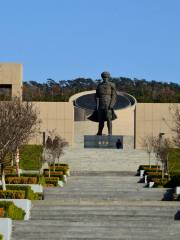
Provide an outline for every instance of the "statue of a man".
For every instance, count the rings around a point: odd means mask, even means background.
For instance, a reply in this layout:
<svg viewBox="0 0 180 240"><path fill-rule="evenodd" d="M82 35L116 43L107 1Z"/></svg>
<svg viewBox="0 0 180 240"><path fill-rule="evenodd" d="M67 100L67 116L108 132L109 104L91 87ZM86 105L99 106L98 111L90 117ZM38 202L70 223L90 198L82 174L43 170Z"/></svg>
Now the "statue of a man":
<svg viewBox="0 0 180 240"><path fill-rule="evenodd" d="M95 114L97 117L99 123L97 135L102 135L102 133L104 126L104 122L107 121L108 133L108 135L112 135L112 120L116 119L117 117L114 112L113 108L116 102L116 90L115 85L111 82L109 82L110 74L109 72L103 72L101 75L101 76L103 80L97 87L95 96L96 98L96 105L97 107L96 114L94 112L93 115L88 119L93 120L94 116L96 118Z"/></svg>

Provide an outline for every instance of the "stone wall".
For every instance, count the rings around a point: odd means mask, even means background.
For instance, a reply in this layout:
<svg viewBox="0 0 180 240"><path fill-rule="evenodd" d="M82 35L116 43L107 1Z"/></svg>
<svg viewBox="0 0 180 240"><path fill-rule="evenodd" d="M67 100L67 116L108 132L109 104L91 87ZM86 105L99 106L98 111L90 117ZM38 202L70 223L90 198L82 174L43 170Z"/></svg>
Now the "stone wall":
<svg viewBox="0 0 180 240"><path fill-rule="evenodd" d="M31 140L31 143L40 144L42 143L42 139L43 137L42 132L46 132L46 136L48 133L49 129L50 131L54 130L62 137L72 145L72 144L74 140L74 113L73 108L74 110L72 103L68 102L33 102L34 106L38 109L39 113L39 117L42 121L41 126L41 133L36 137Z"/></svg>
<svg viewBox="0 0 180 240"><path fill-rule="evenodd" d="M170 110L170 105L172 108L172 104L168 103L139 103L136 105L135 118L135 144L136 148L142 148L142 144L143 138L149 135L156 136L158 136L160 132L161 133L165 133L165 137L170 138L172 138L173 134L171 130L171 128L173 125L172 113ZM180 108L180 104L174 104L177 106Z"/></svg>
<svg viewBox="0 0 180 240"><path fill-rule="evenodd" d="M22 96L22 66L21 64L11 63L0 63L0 84L7 84L12 86L12 96Z"/></svg>

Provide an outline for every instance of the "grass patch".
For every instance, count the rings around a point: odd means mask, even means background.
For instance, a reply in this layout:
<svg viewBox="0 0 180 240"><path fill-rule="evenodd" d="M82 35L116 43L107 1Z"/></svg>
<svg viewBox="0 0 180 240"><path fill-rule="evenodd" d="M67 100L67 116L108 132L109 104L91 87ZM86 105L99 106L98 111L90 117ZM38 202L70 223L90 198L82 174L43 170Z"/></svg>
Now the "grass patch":
<svg viewBox="0 0 180 240"><path fill-rule="evenodd" d="M171 176L176 175L180 175L180 149L170 149L169 158L169 164L170 174Z"/></svg>
<svg viewBox="0 0 180 240"><path fill-rule="evenodd" d="M1 206L4 210L4 217L7 218L11 218L13 220L23 220L25 215L25 211L20 208L16 206L15 206L13 202L5 201L0 201L0 208Z"/></svg>
<svg viewBox="0 0 180 240"><path fill-rule="evenodd" d="M161 177L157 175L159 173L155 173L155 175L154 177L152 171L148 177L149 178L153 181L155 182L154 187L164 187L173 188L177 186L180 186L180 149L170 149L169 156L169 162L170 178L172 179L168 180L167 178L161 179Z"/></svg>
<svg viewBox="0 0 180 240"><path fill-rule="evenodd" d="M42 145L24 145L20 150L20 168L26 170L39 170L42 166L42 155L43 149Z"/></svg>

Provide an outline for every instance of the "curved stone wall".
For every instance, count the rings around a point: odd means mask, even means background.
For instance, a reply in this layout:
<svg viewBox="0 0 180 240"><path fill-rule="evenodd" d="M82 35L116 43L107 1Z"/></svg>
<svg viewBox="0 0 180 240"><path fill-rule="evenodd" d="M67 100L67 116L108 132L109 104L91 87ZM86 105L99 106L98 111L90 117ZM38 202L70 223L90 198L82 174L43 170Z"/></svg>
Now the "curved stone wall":
<svg viewBox="0 0 180 240"><path fill-rule="evenodd" d="M83 139L84 135L95 135L97 132L98 123L93 122L88 120L87 118L92 112L95 107L95 99L93 103L93 100L95 92L94 90L92 91L87 91L76 94L71 97L69 101L74 103L74 135L75 143L83 143ZM119 135L134 136L134 112L136 104L136 99L132 96L126 93L122 92L121 92L116 93L118 94L117 100L115 107L115 111L118 118L117 119L113 121L113 135ZM107 127L105 126L103 133L107 135ZM123 100L123 102L117 102L121 100Z"/></svg>

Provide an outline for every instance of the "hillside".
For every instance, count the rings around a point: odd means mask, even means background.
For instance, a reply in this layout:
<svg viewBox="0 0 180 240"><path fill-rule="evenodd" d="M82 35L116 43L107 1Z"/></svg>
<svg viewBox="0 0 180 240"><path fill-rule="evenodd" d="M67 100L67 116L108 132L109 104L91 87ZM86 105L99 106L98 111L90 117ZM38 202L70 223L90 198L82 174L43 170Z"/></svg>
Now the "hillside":
<svg viewBox="0 0 180 240"><path fill-rule="evenodd" d="M46 83L41 83L34 81L24 82L23 87L23 100L42 101L68 101L69 97L74 94L83 91L91 90L96 89L97 84L102 80L93 80L89 78L79 78L72 80L62 80L56 81L52 79L47 79ZM154 81L148 81L144 79L141 80L122 77L117 78L112 78L111 81L115 83L118 91L123 91L133 95L137 100L139 102L155 102L159 103L170 102L175 102L180 103L180 85L175 83L167 83Z"/></svg>

